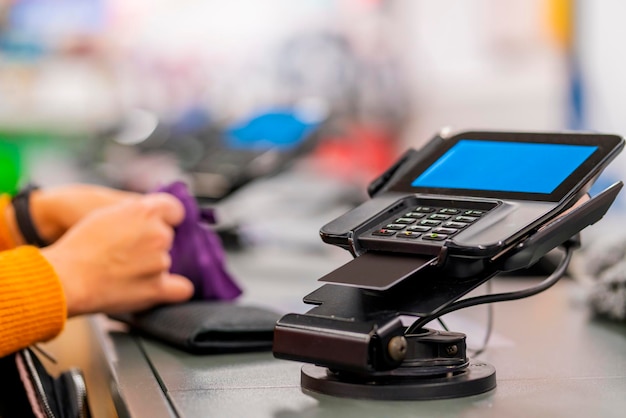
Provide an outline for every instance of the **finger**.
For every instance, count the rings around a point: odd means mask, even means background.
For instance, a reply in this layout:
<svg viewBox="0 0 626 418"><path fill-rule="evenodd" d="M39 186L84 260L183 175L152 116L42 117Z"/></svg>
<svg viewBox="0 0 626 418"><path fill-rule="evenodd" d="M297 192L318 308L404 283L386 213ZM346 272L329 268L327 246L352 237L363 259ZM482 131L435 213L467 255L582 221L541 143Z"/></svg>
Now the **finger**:
<svg viewBox="0 0 626 418"><path fill-rule="evenodd" d="M154 250L159 251L169 251L172 247L175 234L174 229L164 223L160 223L156 225L152 225L151 229L145 233L143 242L146 243L142 248L148 253Z"/></svg>
<svg viewBox="0 0 626 418"><path fill-rule="evenodd" d="M159 253L145 254L137 258L134 262L124 264L124 274L128 276L141 278L143 280L154 280L154 277L169 272L172 263L170 254L166 252L157 252Z"/></svg>
<svg viewBox="0 0 626 418"><path fill-rule="evenodd" d="M166 273L162 275L160 294L160 302L167 303L183 302L191 298L194 292L194 287L191 281L185 277L180 275Z"/></svg>
<svg viewBox="0 0 626 418"><path fill-rule="evenodd" d="M175 226L181 223L185 216L185 209L181 202L175 197L166 193L156 193L148 195L142 197L142 203L159 215L168 225Z"/></svg>

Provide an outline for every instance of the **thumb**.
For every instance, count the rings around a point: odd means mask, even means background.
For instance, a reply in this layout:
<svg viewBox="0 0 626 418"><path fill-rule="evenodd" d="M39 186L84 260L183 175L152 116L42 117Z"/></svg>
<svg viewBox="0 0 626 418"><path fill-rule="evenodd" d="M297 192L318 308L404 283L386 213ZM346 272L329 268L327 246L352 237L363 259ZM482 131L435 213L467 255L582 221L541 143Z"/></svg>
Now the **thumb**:
<svg viewBox="0 0 626 418"><path fill-rule="evenodd" d="M186 301L191 298L194 292L194 287L192 282L184 276L167 273L163 275L162 288L162 302L167 303L174 303Z"/></svg>
<svg viewBox="0 0 626 418"><path fill-rule="evenodd" d="M142 196L142 203L160 216L168 225L175 226L181 223L185 216L185 210L181 201L174 196L166 193L154 193Z"/></svg>

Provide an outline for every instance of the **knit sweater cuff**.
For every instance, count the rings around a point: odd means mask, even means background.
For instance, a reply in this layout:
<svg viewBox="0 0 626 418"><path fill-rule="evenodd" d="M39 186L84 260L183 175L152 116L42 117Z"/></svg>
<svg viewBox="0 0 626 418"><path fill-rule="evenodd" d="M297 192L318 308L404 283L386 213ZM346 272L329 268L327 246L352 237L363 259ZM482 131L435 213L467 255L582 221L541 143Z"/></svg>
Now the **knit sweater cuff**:
<svg viewBox="0 0 626 418"><path fill-rule="evenodd" d="M66 320L66 302L61 283L53 268L41 254L37 248L30 246L22 246L12 250L0 252L0 356L4 355L37 342L49 340L61 332Z"/></svg>

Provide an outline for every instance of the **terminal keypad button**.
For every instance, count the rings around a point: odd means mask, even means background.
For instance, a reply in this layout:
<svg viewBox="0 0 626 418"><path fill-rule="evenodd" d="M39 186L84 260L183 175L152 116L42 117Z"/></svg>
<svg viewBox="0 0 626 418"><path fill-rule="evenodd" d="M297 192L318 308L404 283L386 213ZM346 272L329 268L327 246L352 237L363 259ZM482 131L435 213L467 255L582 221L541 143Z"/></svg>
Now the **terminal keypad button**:
<svg viewBox="0 0 626 418"><path fill-rule="evenodd" d="M418 232L422 233L431 230L431 227L418 225L414 225L407 228L407 231Z"/></svg>
<svg viewBox="0 0 626 418"><path fill-rule="evenodd" d="M396 231L382 228L384 229L380 229L373 232L372 235L381 236L391 236L395 234L396 232Z"/></svg>
<svg viewBox="0 0 626 418"><path fill-rule="evenodd" d="M397 232L396 238L410 239L416 239L420 237L421 235L421 233L410 231L406 230L408 231Z"/></svg>
<svg viewBox="0 0 626 418"><path fill-rule="evenodd" d="M432 207L420 206L418 207L417 207L412 211L416 212L429 213L435 212L436 209Z"/></svg>
<svg viewBox="0 0 626 418"><path fill-rule="evenodd" d="M443 214L447 214L452 215L458 214L462 211L461 210L453 208L443 208L439 210L439 213Z"/></svg>
<svg viewBox="0 0 626 418"><path fill-rule="evenodd" d="M465 216L461 215L454 218L455 221L463 222L467 223L471 223L477 220L478 219L477 217Z"/></svg>
<svg viewBox="0 0 626 418"><path fill-rule="evenodd" d="M447 239L448 237L448 235L444 234L440 234L435 232L431 232L433 233L424 234L422 238L422 239L427 240L442 241Z"/></svg>
<svg viewBox="0 0 626 418"><path fill-rule="evenodd" d="M450 221L443 224L443 227L446 227L460 229L464 228L469 225L468 224L468 223L459 222L455 221Z"/></svg>
<svg viewBox="0 0 626 418"><path fill-rule="evenodd" d="M486 211L480 210L465 210L462 215L474 217L478 217L482 216L485 212Z"/></svg>
<svg viewBox="0 0 626 418"><path fill-rule="evenodd" d="M426 215L425 213L415 212L408 212L403 215L403 217L412 218L422 218Z"/></svg>
<svg viewBox="0 0 626 418"><path fill-rule="evenodd" d="M433 220L426 219L419 222L420 225L425 226L431 226L429 227L437 226L441 224L441 221Z"/></svg>
<svg viewBox="0 0 626 418"><path fill-rule="evenodd" d="M433 230L434 233L450 235L452 235L458 232L460 230L453 228L449 228L441 227Z"/></svg>
<svg viewBox="0 0 626 418"><path fill-rule="evenodd" d="M486 214L489 210L461 208L455 207L418 206L413 208L409 207L406 212L389 219L371 232L371 236L393 240L410 240L439 242L440 244L477 221Z"/></svg>
<svg viewBox="0 0 626 418"><path fill-rule="evenodd" d="M393 230L401 230L405 228L407 226L404 224L400 224L393 223L385 225L384 229Z"/></svg>
<svg viewBox="0 0 626 418"><path fill-rule="evenodd" d="M402 218L398 218L392 223L399 224L411 224L415 222L417 220L413 218L400 217Z"/></svg>

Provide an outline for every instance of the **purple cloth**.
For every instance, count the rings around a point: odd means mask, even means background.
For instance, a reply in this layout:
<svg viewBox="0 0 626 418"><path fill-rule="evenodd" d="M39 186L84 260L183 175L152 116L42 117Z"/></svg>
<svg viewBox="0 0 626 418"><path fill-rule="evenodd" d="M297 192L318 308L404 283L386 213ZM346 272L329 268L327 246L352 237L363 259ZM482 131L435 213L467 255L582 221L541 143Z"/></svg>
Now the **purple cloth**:
<svg viewBox="0 0 626 418"><path fill-rule="evenodd" d="M185 276L193 282L195 290L193 300L231 300L240 295L242 291L225 268L225 255L220 238L207 224L215 224L214 213L212 209L199 207L194 197L190 195L186 185L181 182L175 182L169 185L162 187L157 191L171 194L179 199L183 203L185 210L185 217L181 224L176 227L172 248L170 253L172 261L171 272Z"/></svg>

